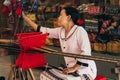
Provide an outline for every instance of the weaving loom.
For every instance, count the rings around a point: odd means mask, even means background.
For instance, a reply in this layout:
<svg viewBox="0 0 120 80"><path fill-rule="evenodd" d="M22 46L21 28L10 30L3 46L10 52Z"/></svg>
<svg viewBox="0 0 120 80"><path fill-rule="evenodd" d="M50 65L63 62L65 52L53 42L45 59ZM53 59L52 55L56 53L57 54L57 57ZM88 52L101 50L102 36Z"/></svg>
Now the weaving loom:
<svg viewBox="0 0 120 80"><path fill-rule="evenodd" d="M34 32L32 33L23 33L17 34L18 41L20 48L20 53L16 62L16 66L18 66L22 67L23 70L27 69L32 68L43 66L47 65L46 64L45 54L35 53L31 53L26 51L32 50L34 47L39 48L43 48L45 45L47 34L41 34L38 32ZM63 71L59 71L58 69L58 71L54 69L50 69L50 70L43 71L40 76L40 80L81 80L80 76L77 77L72 75L66 75L61 72ZM48 76L45 76L46 75Z"/></svg>
<svg viewBox="0 0 120 80"><path fill-rule="evenodd" d="M38 47L36 48L35 46L31 48L28 48L39 52L41 52L39 53L43 52L48 54L59 55L71 57L80 58L94 60L108 62L112 63L116 63L117 65L117 67L115 67L115 72L118 76L118 78L116 79L120 80L119 68L120 62L119 64L120 60L120 59L110 58L106 57L108 58L105 57L93 56L77 55L73 55L72 53L65 53L52 49L45 47L40 46L40 48ZM12 40L0 40L0 42L5 43L13 43L18 44L16 41ZM0 46L7 47L4 45L0 45ZM30 51L28 49L24 49L27 51ZM29 68L29 70L31 73L32 74L31 70ZM46 72L41 73L43 74L44 77L44 73ZM23 53L24 51L23 49L23 51L21 50ZM31 79L34 80L36 79ZM9 48L10 48L10 47L9 46ZM33 75L32 76L33 78ZM47 77L46 76L46 78L47 78Z"/></svg>
<svg viewBox="0 0 120 80"><path fill-rule="evenodd" d="M42 34L39 32L33 32L31 33L23 33L17 34L18 41L20 48L20 53L16 62L16 66L18 66L22 67L23 70L30 68L40 67L41 66L45 66L47 64L46 61L45 54L42 54L41 52L41 54L37 52L33 53L35 52L32 53L27 51L32 50L33 47L37 47L40 48L45 46L45 45L47 34Z"/></svg>

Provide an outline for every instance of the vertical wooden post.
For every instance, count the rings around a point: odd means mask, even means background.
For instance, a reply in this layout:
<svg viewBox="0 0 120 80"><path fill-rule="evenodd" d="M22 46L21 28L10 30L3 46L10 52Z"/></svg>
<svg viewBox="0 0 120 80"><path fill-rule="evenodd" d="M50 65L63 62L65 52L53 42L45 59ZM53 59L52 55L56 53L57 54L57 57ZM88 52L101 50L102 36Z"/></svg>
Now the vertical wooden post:
<svg viewBox="0 0 120 80"><path fill-rule="evenodd" d="M35 79L34 75L31 69L29 68L28 70L30 75L32 79L32 80L36 80Z"/></svg>

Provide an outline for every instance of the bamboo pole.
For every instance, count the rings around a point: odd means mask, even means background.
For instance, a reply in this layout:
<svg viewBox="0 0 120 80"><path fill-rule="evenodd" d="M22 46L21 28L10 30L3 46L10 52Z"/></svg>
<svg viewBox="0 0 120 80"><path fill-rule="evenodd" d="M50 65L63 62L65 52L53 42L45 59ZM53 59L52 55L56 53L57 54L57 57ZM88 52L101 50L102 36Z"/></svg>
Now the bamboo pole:
<svg viewBox="0 0 120 80"><path fill-rule="evenodd" d="M120 63L120 59L112 58L104 57L96 56L92 56L82 55L71 53L64 53L50 48L46 47L36 48L34 46L33 50L38 51L42 52L40 51L47 53L48 54L59 55L64 56L77 58L86 59L94 60L107 62L114 63ZM0 39L0 42L8 43L12 42L11 43L19 44L17 42L17 39L16 41L14 40Z"/></svg>
<svg viewBox="0 0 120 80"><path fill-rule="evenodd" d="M94 60L107 62L114 63L119 63L120 61L120 59L112 58L103 57L93 56L81 55L72 53L68 53L58 52L60 51L56 52L50 51L44 49L38 48L33 48L34 50L47 53L48 54L59 55L64 56L77 58L86 59Z"/></svg>

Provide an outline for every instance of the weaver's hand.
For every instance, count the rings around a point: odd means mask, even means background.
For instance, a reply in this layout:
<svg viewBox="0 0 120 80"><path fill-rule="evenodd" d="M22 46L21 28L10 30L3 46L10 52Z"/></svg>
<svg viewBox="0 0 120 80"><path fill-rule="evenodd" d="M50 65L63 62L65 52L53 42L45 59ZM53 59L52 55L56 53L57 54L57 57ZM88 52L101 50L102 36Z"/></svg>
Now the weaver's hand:
<svg viewBox="0 0 120 80"><path fill-rule="evenodd" d="M63 69L63 73L66 74L75 72L77 70L73 67L71 67Z"/></svg>
<svg viewBox="0 0 120 80"><path fill-rule="evenodd" d="M64 74L72 73L77 71L80 67L80 65L76 64L72 67L64 68L63 71Z"/></svg>

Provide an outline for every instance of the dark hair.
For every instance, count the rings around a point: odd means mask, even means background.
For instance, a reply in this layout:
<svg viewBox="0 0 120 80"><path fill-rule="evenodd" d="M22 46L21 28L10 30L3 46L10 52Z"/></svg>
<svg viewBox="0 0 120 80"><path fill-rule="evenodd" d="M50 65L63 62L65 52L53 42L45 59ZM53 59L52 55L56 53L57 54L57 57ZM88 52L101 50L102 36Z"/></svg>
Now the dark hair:
<svg viewBox="0 0 120 80"><path fill-rule="evenodd" d="M113 25L112 24L112 23L117 22L117 21L112 18L110 21L109 26Z"/></svg>
<svg viewBox="0 0 120 80"><path fill-rule="evenodd" d="M79 13L77 9L72 7L66 7L62 8L65 9L66 13L66 15L70 15L74 23L75 24L79 25L77 21L78 21L79 17Z"/></svg>

